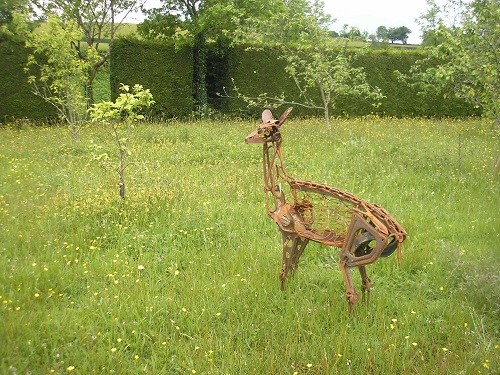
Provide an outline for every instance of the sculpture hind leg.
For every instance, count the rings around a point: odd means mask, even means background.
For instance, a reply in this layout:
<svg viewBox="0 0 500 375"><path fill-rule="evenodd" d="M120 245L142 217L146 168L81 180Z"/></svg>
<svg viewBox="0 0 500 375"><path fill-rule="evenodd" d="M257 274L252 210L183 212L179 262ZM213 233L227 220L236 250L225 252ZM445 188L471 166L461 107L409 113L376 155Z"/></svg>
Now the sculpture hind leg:
<svg viewBox="0 0 500 375"><path fill-rule="evenodd" d="M346 289L346 297L348 304L349 312L352 312L353 307L355 303L359 300L359 296L355 291L349 267L348 267L345 259L341 256L341 260L340 258L339 266L343 276Z"/></svg>
<svg viewBox="0 0 500 375"><path fill-rule="evenodd" d="M289 274L293 273L298 265L299 259L303 252L308 242L308 239L302 238L295 233L282 232L283 240L283 251L282 268L280 274L281 289L284 290L285 288L286 280Z"/></svg>
<svg viewBox="0 0 500 375"><path fill-rule="evenodd" d="M366 302L369 302L370 292L373 285L367 274L365 266L359 266L358 269L360 273L361 277L361 282L362 282L361 286L362 296L362 300L365 301L365 291L366 293Z"/></svg>

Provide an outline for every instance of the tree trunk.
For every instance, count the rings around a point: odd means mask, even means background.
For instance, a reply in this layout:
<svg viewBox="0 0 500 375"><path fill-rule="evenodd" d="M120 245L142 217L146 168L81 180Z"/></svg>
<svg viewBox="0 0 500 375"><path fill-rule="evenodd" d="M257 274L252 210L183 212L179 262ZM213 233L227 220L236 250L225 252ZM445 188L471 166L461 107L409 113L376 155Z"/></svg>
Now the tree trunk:
<svg viewBox="0 0 500 375"><path fill-rule="evenodd" d="M125 185L124 181L121 181L119 187L119 194L122 199L126 198L125 197Z"/></svg>
<svg viewBox="0 0 500 375"><path fill-rule="evenodd" d="M326 95L324 88L321 83L322 82L317 82L318 85L322 100L324 112L325 120L326 125L327 129L330 129L329 112L330 94Z"/></svg>
<svg viewBox="0 0 500 375"><path fill-rule="evenodd" d="M328 105L325 105L324 110L326 126L327 126L327 129L330 129L329 111L329 109Z"/></svg>
<svg viewBox="0 0 500 375"><path fill-rule="evenodd" d="M73 123L70 124L70 129L72 136L73 141L75 145L79 145L80 143L80 129L79 125L73 122Z"/></svg>
<svg viewBox="0 0 500 375"><path fill-rule="evenodd" d="M90 69L89 67L87 74L87 78L85 86L85 93L87 108L90 108L94 103L94 96L93 83L95 78L97 74L97 68L93 67L91 67Z"/></svg>
<svg viewBox="0 0 500 375"><path fill-rule="evenodd" d="M118 167L119 181L119 194L122 199L126 198L125 197L125 177L126 157L126 151L124 150L120 150L120 163Z"/></svg>

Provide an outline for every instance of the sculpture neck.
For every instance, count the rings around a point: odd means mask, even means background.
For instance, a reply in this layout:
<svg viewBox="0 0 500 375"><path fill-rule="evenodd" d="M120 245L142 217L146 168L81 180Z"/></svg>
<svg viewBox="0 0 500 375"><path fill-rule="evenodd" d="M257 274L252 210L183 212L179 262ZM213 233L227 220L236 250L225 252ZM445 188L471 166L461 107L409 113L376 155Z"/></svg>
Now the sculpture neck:
<svg viewBox="0 0 500 375"><path fill-rule="evenodd" d="M269 212L270 210L269 206L270 194L271 196L275 207L273 211L278 210L285 202L285 198L282 190L281 189L281 182L287 180L287 175L284 167L283 158L281 151L281 140L274 142L267 142L263 144L263 163L264 183L264 187L266 194L266 207Z"/></svg>

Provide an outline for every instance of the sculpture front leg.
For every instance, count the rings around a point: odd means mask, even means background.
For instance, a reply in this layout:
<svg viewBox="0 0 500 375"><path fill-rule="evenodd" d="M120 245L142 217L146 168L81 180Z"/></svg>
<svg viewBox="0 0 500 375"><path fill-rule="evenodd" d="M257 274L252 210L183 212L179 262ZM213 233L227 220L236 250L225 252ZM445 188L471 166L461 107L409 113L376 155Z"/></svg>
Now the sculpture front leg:
<svg viewBox="0 0 500 375"><path fill-rule="evenodd" d="M281 290L284 290L287 277L290 267L292 251L293 251L290 237L287 236L287 233L282 233L283 239L283 245L282 266L281 271L279 276L281 285Z"/></svg>
<svg viewBox="0 0 500 375"><path fill-rule="evenodd" d="M283 249L282 268L280 274L281 289L285 290L286 280L289 274L293 273L297 267L300 258L309 240L302 238L295 233L282 232L283 240Z"/></svg>
<svg viewBox="0 0 500 375"><path fill-rule="evenodd" d="M301 238L299 235L295 235L293 240L294 242L292 256L290 265L291 269L289 270L293 273L296 270L298 266L299 260L309 240L305 238Z"/></svg>

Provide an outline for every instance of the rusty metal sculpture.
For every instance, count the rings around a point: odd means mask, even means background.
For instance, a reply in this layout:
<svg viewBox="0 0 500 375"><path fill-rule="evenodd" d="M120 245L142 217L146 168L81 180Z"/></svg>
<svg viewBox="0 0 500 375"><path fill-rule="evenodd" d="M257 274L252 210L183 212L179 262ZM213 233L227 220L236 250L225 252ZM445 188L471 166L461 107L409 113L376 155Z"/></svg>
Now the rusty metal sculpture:
<svg viewBox="0 0 500 375"><path fill-rule="evenodd" d="M268 109L262 113L262 124L245 139L245 143L263 143L263 153L264 188L266 193L266 207L268 214L277 224L282 234L283 242L283 257L280 276L281 288L284 289L287 276L297 269L299 259L310 240L323 244L340 248L340 266L346 287L346 296L350 311L359 298L355 290L349 268L358 267L362 283L361 287L363 299L366 291L368 299L372 284L367 275L365 266L374 262L380 257L386 257L398 249L398 263L401 259L401 245L406 236L405 230L381 207L367 202L347 192L321 184L293 178L285 170L281 148L282 140L280 128L293 108L289 108L276 120ZM272 208L269 201L273 202Z"/></svg>

